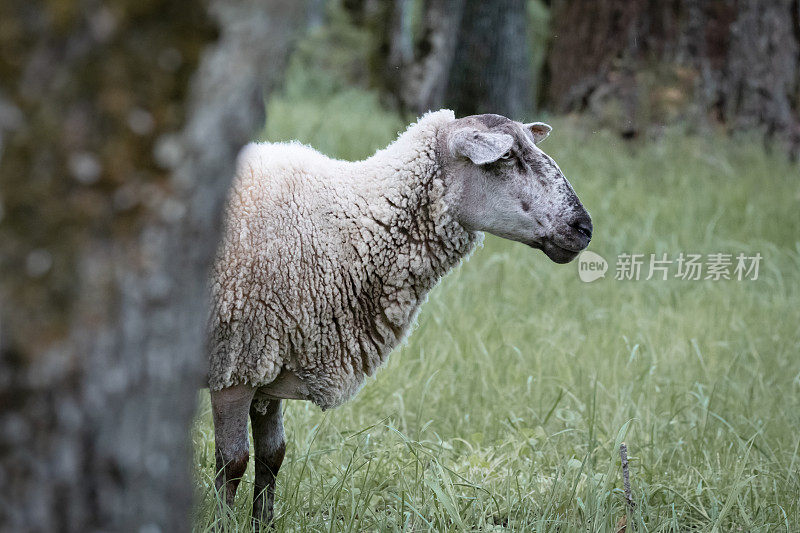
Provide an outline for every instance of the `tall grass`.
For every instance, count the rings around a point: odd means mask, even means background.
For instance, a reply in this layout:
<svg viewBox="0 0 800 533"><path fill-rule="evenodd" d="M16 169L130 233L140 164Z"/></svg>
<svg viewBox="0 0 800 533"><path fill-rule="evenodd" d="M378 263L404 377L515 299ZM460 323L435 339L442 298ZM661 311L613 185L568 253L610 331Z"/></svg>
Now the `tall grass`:
<svg viewBox="0 0 800 533"><path fill-rule="evenodd" d="M800 527L800 254L800 181L797 168L755 144L669 132L663 138L630 145L604 133L593 133L570 119L554 119L555 131L542 147L556 158L594 218L595 236L590 248L610 261L607 277L586 285L578 279L576 264L558 265L523 245L487 237L484 247L433 291L409 340L351 403L328 414L305 402L286 402L287 455L277 482L276 530L280 531L615 531L624 512L617 450L622 439L628 443L635 510L629 520L638 531L797 531ZM394 138L404 121L381 108L376 96L350 88L325 99L289 95L273 99L264 136L272 140L299 138L336 157L361 158ZM760 252L764 258L757 281L614 281L615 258L622 252L676 256L680 252ZM198 501L196 531L211 530L215 506L213 436L207 393L203 393L194 433ZM248 530L253 476L251 465L226 523L231 530Z"/></svg>

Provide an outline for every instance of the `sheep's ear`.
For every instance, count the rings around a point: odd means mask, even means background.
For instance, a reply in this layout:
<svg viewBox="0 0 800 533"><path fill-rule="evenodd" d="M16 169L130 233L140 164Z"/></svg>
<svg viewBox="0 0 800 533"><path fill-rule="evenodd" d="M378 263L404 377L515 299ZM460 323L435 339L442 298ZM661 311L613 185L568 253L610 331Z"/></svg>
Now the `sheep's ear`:
<svg viewBox="0 0 800 533"><path fill-rule="evenodd" d="M533 135L535 144L537 144L547 138L552 130L551 126L545 123L541 122L532 122L534 123L525 124L524 127L528 129Z"/></svg>
<svg viewBox="0 0 800 533"><path fill-rule="evenodd" d="M462 128L452 133L449 140L449 147L452 154L456 156L465 156L478 166L496 161L506 154L512 146L514 141L513 137L507 134L486 132L480 131L473 128Z"/></svg>

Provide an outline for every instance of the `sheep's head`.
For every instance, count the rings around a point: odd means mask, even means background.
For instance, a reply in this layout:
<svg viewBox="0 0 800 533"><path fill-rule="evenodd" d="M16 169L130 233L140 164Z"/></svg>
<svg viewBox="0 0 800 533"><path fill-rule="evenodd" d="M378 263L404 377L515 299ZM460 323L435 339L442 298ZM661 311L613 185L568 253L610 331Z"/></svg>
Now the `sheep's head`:
<svg viewBox="0 0 800 533"><path fill-rule="evenodd" d="M523 124L498 115L487 114L471 116L455 120L439 134L439 156L447 184L446 200L457 221L468 230L484 231L540 249L555 263L568 263L589 244L592 233L592 223L590 217L556 163L536 145L548 136L551 127L543 123Z"/></svg>

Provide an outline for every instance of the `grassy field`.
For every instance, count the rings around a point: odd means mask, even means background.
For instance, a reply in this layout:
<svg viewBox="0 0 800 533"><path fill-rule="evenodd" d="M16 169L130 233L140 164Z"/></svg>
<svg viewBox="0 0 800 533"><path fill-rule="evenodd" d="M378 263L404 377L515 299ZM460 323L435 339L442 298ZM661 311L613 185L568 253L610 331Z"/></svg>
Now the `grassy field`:
<svg viewBox="0 0 800 533"><path fill-rule="evenodd" d="M614 531L625 512L618 446L627 441L635 511L628 519L637 531L800 531L800 173L779 155L768 155L758 144L669 133L660 139L629 144L565 118L551 120L556 130L542 147L556 158L595 220L595 236L590 248L610 261L606 278L585 284L578 279L576 263L555 266L541 252L488 236L482 248L433 291L410 338L352 403L326 414L306 403L290 402L285 406L288 452L277 483L277 531ZM377 98L361 91L342 91L325 101L288 97L273 99L264 136L272 140L298 138L334 156L359 159L393 139L405 121L380 109ZM727 253L763 256L757 281L614 280L616 256L623 252L644 254ZM214 509L213 433L207 395L204 391L194 433L198 532L212 529ZM231 530L248 530L253 477L251 464L227 522Z"/></svg>

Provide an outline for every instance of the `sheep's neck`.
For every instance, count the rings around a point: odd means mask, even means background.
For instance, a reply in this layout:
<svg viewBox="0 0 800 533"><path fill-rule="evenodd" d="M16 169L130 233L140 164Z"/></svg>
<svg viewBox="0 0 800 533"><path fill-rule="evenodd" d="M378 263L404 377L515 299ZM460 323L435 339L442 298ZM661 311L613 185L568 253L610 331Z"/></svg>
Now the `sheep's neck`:
<svg viewBox="0 0 800 533"><path fill-rule="evenodd" d="M404 161L392 160L380 168L375 169L375 175L380 186L371 188L370 197L366 205L370 206L368 216L375 224L368 224L376 242L384 242L388 246L375 246L366 262L367 270L371 272L369 284L380 297L380 306L383 311L381 321L394 332L393 339L385 344L383 349L391 349L403 336L428 292L449 271L468 255L482 235L468 231L451 218L444 199L446 185L433 152Z"/></svg>

